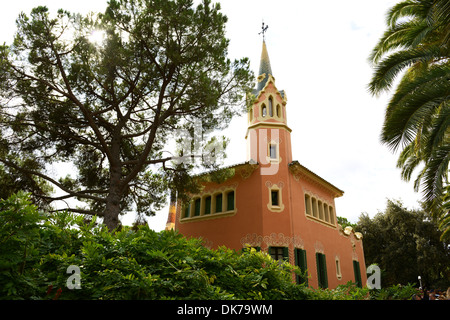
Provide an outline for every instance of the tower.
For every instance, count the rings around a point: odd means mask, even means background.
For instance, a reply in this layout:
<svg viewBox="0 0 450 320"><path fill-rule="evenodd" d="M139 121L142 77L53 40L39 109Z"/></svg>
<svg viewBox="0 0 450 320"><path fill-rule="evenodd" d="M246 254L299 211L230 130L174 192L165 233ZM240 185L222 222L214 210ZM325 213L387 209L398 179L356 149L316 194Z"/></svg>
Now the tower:
<svg viewBox="0 0 450 320"><path fill-rule="evenodd" d="M273 75L267 48L265 41L263 41L259 72L257 79L257 87L252 93L247 96L248 105L248 127L246 135L247 145L247 160L253 160L264 166L263 174L272 175L277 173L281 163L287 164L292 161L291 143L290 134L291 130L287 124L287 116L286 109L287 99L284 90L279 91L275 85L275 79Z"/></svg>

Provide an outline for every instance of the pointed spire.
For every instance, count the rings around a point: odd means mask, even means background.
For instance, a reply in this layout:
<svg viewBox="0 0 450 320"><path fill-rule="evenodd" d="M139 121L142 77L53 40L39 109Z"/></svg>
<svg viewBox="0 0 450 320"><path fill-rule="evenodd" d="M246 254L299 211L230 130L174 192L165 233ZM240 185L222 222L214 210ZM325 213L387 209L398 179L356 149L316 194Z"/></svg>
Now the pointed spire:
<svg viewBox="0 0 450 320"><path fill-rule="evenodd" d="M265 86L267 82L269 73L272 76L272 72L268 53L265 41L263 39L263 43L261 56L260 65L258 77L257 91L258 91L262 90Z"/></svg>

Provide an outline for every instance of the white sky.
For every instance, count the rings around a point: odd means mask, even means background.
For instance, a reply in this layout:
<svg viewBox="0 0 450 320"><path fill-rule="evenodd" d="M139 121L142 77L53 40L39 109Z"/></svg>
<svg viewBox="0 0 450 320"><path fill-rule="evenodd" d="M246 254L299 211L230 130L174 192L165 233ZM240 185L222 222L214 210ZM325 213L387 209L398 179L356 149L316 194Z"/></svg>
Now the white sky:
<svg viewBox="0 0 450 320"><path fill-rule="evenodd" d="M412 184L400 180L400 170L395 167L398 154L394 154L378 142L389 95L371 97L366 88L373 72L366 58L385 29L384 18L387 11L398 0L325 0L319 1L289 0L221 0L222 12L228 16L227 36L230 40L229 54L231 58L249 57L255 74L259 68L262 40L260 35L262 19L269 27L265 38L277 88L286 92L288 100L287 107L288 124L292 130L291 136L294 159L345 192L343 197L336 199L336 214L355 222L363 211L372 216L385 208L387 199L400 199L409 208L418 207L419 194L414 192ZM40 0L15 0L3 5L0 14L0 43L11 43L16 28L15 21L21 10L28 14L36 5L47 5L54 13L59 7L72 12L104 11L106 0L80 0L74 1ZM227 152L227 165L243 162L246 158L245 132L247 115L234 119L224 134L232 140ZM168 208L149 220L150 227L156 230L164 230ZM123 222L133 221L133 216Z"/></svg>

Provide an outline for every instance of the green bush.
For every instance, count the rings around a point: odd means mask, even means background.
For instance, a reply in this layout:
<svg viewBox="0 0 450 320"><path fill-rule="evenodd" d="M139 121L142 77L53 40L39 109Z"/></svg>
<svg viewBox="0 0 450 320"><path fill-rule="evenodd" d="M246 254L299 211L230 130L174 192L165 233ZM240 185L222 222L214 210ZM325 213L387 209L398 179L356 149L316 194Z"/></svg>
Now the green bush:
<svg viewBox="0 0 450 320"><path fill-rule="evenodd" d="M97 225L94 220L86 223L82 217L64 212L50 215L39 212L30 202L26 194L20 193L0 202L0 297L4 299L277 299L306 299L311 294L309 289L292 283L292 273L299 270L287 263L280 265L266 254L251 250L241 253L223 247L216 250L206 249L198 239L187 239L174 232L155 232L144 226L135 231L127 227L113 234L108 232L102 225ZM67 268L72 265L80 267L81 289L68 290L67 281L72 274L67 272Z"/></svg>

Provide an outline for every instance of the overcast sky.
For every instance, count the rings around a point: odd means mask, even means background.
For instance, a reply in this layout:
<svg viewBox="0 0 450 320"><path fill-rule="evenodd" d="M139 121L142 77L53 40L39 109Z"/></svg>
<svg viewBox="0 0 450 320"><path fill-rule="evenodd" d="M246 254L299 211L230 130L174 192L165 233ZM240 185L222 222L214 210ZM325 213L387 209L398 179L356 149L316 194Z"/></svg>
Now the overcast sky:
<svg viewBox="0 0 450 320"><path fill-rule="evenodd" d="M385 29L384 18L388 9L398 2L390 0L325 0L319 1L287 0L222 0L222 13L228 16L227 36L230 40L229 54L231 58L249 57L253 71L258 72L262 43L262 38L258 35L263 20L269 27L265 38L277 88L286 92L288 100L287 107L288 124L292 130L293 159L344 191L344 196L336 200L336 214L355 222L363 211L372 217L378 212L384 210L388 198L401 200L409 208L418 207L419 194L414 192L412 184L400 180L400 170L396 168L397 154L393 154L378 141L389 94L373 98L366 89L372 73L367 57ZM28 14L32 8L38 5L47 5L54 13L59 7L74 12L104 11L106 0L57 1L53 0L17 0L5 2L0 13L0 42L11 43L16 27L14 22L21 10ZM227 165L246 161L245 135L247 124L246 115L233 120L224 134L230 137L231 143L228 149ZM167 208L150 220L150 227L156 230L163 230L167 217Z"/></svg>

